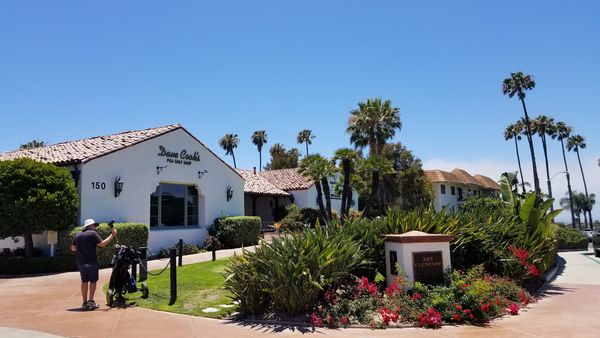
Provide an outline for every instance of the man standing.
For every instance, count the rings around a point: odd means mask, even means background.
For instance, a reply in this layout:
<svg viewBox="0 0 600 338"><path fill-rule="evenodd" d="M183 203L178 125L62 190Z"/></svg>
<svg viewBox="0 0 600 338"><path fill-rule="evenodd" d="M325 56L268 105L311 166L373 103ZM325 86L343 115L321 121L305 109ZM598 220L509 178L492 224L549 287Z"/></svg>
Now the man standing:
<svg viewBox="0 0 600 338"><path fill-rule="evenodd" d="M81 278L81 292L83 300L82 310L92 310L98 307L94 300L94 296L97 282L99 278L99 265L98 265L96 248L99 247L103 248L107 246L117 234L116 228L112 228L111 233L106 239L102 240L96 230L98 223L91 219L85 219L83 230L74 237L70 250L76 253L76 263L80 272Z"/></svg>

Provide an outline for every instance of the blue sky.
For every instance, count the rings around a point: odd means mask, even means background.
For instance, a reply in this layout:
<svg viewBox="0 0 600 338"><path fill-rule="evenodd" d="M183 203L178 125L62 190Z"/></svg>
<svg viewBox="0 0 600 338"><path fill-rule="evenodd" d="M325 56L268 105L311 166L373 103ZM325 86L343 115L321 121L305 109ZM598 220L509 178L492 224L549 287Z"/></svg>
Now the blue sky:
<svg viewBox="0 0 600 338"><path fill-rule="evenodd" d="M587 139L588 148L581 152L590 191L600 193L599 157L600 87L600 2L594 1L310 1L127 1L80 2L74 1L2 1L0 7L0 151L9 151L34 138L53 143L179 122L221 156L217 140L227 132L237 133L242 141L237 151L238 166L248 168L258 164L258 155L249 138L254 130L265 129L269 137L268 147L276 142L304 150L294 142L298 130L311 128L317 137L310 150L328 156L336 149L350 145L345 130L349 111L368 98L381 96L400 108L403 127L396 137L424 161L426 168L451 169L455 166L495 177L504 171L516 170L514 144L503 140L503 128L523 114L519 102L501 95L501 80L518 70L534 75L538 86L526 96L530 115L545 114L568 123ZM552 172L561 172L560 147L552 142L550 150ZM574 189L583 191L575 156L569 155ZM563 176L553 179L562 197ZM521 145L524 162L529 162L526 144ZM543 162L539 160L540 176L544 177Z"/></svg>

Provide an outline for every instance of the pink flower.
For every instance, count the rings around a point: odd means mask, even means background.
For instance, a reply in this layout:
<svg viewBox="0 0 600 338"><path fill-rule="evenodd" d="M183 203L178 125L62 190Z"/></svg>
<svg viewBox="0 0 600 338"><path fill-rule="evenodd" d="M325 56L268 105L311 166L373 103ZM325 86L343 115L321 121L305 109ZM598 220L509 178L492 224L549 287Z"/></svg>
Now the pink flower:
<svg viewBox="0 0 600 338"><path fill-rule="evenodd" d="M419 293L415 293L414 295L413 293L412 300L413 302L423 298L423 296Z"/></svg>
<svg viewBox="0 0 600 338"><path fill-rule="evenodd" d="M460 321L460 315L458 314L454 314L453 317L454 320L456 321Z"/></svg>
<svg viewBox="0 0 600 338"><path fill-rule="evenodd" d="M315 327L322 327L323 325L323 319L319 317L316 313L313 312L311 315L311 325Z"/></svg>
<svg viewBox="0 0 600 338"><path fill-rule="evenodd" d="M539 277L540 274L536 266L532 264L528 266L529 272L530 275L535 278Z"/></svg>
<svg viewBox="0 0 600 338"><path fill-rule="evenodd" d="M529 304L530 300L530 299L523 290L521 290L518 295L521 302L522 303L526 306Z"/></svg>
<svg viewBox="0 0 600 338"><path fill-rule="evenodd" d="M383 323L387 326L391 322L397 322L399 315L396 311L393 311L387 308L380 308L379 312L381 316L382 320Z"/></svg>
<svg viewBox="0 0 600 338"><path fill-rule="evenodd" d="M435 328L441 326L442 321L442 317L440 313L433 308L429 308L427 311L419 315L418 320L418 324L421 326L426 327L430 327Z"/></svg>
<svg viewBox="0 0 600 338"><path fill-rule="evenodd" d="M463 311L467 314L471 314L471 310L470 309L466 309Z"/></svg>
<svg viewBox="0 0 600 338"><path fill-rule="evenodd" d="M486 303L484 303L480 305L480 308L481 312L488 312L490 308L490 304Z"/></svg>
<svg viewBox="0 0 600 338"><path fill-rule="evenodd" d="M359 279L358 283L358 287L359 292L367 292L365 293L372 295L370 296L375 296L377 293L377 288L375 284L374 283L370 283L367 277L363 277Z"/></svg>
<svg viewBox="0 0 600 338"><path fill-rule="evenodd" d="M350 322L348 317L344 316L340 318L340 323L343 325L349 325Z"/></svg>
<svg viewBox="0 0 600 338"><path fill-rule="evenodd" d="M509 314L514 315L518 315L519 311L519 305L515 303L511 303L506 310Z"/></svg>
<svg viewBox="0 0 600 338"><path fill-rule="evenodd" d="M337 294L335 289L330 289L325 293L324 297L326 301L332 304L337 304Z"/></svg>
<svg viewBox="0 0 600 338"><path fill-rule="evenodd" d="M391 286L386 288L385 291L386 293L389 297L402 293L403 290L401 286L396 282L393 282Z"/></svg>
<svg viewBox="0 0 600 338"><path fill-rule="evenodd" d="M455 303L453 305L458 311L462 311L462 306Z"/></svg>

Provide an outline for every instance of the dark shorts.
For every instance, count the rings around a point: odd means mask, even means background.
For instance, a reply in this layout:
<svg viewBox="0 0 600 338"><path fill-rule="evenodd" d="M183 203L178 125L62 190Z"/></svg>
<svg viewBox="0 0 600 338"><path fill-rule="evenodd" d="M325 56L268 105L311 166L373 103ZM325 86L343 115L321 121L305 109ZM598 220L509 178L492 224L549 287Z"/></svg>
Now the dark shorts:
<svg viewBox="0 0 600 338"><path fill-rule="evenodd" d="M91 263L79 264L78 266L80 273L82 283L91 282L93 283L98 281L99 277L99 266L97 262L95 263Z"/></svg>

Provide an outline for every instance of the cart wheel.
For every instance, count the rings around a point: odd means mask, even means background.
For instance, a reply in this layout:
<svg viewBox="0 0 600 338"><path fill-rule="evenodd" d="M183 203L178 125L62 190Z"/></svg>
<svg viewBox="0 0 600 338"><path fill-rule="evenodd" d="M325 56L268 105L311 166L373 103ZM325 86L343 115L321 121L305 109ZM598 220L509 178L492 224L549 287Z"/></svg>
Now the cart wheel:
<svg viewBox="0 0 600 338"><path fill-rule="evenodd" d="M141 298L145 299L148 298L149 292L149 291L148 287L146 283L142 282L141 284L140 282L140 287L142 294Z"/></svg>
<svg viewBox="0 0 600 338"><path fill-rule="evenodd" d="M110 307L112 307L114 300L114 290L110 289L109 288L106 292L106 305Z"/></svg>

